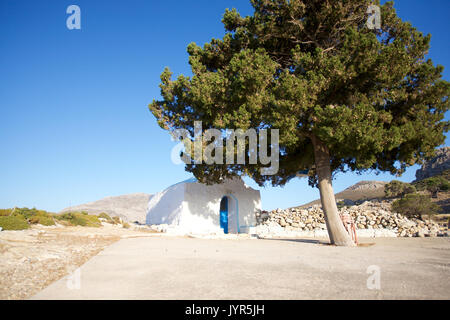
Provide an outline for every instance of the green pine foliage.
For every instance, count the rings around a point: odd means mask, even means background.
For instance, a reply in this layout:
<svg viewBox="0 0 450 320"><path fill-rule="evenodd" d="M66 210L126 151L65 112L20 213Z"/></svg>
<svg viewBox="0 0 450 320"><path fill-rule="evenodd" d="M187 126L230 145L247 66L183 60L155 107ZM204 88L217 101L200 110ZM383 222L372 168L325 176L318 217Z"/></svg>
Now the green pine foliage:
<svg viewBox="0 0 450 320"><path fill-rule="evenodd" d="M392 203L392 210L395 212L400 213L408 217L413 217L420 218L424 215L431 216L437 214L441 212L441 208L436 204L431 201L430 197L426 195L416 194L407 194L404 198L397 200Z"/></svg>
<svg viewBox="0 0 450 320"><path fill-rule="evenodd" d="M418 191L422 191L426 190L433 194L433 195L437 195L438 192L444 192L449 191L450 187L449 176L450 169L441 174L436 176L431 177L414 183L413 184L417 189Z"/></svg>
<svg viewBox="0 0 450 320"><path fill-rule="evenodd" d="M277 175L261 176L260 165L219 165L190 164L185 167L201 182L218 183L222 178L237 175L249 175L261 186L268 182L274 185L283 185L299 171L309 170L310 182L313 186L317 181L315 168L313 138L325 145L330 155L332 172L345 171L385 171L400 175L406 168L432 156L436 147L444 143L448 125L443 116L449 106L448 100L450 84L442 79L443 67L435 64L424 56L429 52L431 35L425 35L397 15L392 1L381 5L382 30L371 30L366 27L367 16L366 11L372 0L327 1L319 0L250 0L255 10L252 16L243 17L235 10L226 10L222 20L227 34L221 39L214 39L202 46L192 43L187 48L193 77L181 75L175 80L167 67L161 75L161 100L152 102L149 107L161 127L169 131L179 128L188 129L193 137L194 120L202 120L204 129L280 129L280 168Z"/></svg>
<svg viewBox="0 0 450 320"><path fill-rule="evenodd" d="M403 182L396 180L394 180L389 183L385 185L385 196L389 198L403 197L404 195L414 193L416 192L416 188L412 184Z"/></svg>

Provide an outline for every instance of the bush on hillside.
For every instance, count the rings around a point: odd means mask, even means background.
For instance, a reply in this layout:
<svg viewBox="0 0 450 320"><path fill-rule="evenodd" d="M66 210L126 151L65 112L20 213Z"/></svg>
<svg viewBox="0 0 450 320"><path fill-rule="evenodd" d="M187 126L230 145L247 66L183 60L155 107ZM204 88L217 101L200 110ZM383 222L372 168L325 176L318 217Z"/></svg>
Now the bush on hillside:
<svg viewBox="0 0 450 320"><path fill-rule="evenodd" d="M10 216L12 212L12 209L0 209L0 216Z"/></svg>
<svg viewBox="0 0 450 320"><path fill-rule="evenodd" d="M4 230L21 230L28 229L29 225L26 220L23 216L0 216L0 227Z"/></svg>
<svg viewBox="0 0 450 320"><path fill-rule="evenodd" d="M101 222L96 215L88 215L87 213L83 212L68 212L58 215L55 216L56 219L61 221L65 221L69 223L73 226L99 227L101 226Z"/></svg>
<svg viewBox="0 0 450 320"><path fill-rule="evenodd" d="M35 208L30 209L28 208L17 208L13 209L10 209L11 213L12 216L21 217L28 221L28 223L33 224L39 224L47 226L55 225L54 219L53 218L53 214L50 213L44 210L38 210Z"/></svg>
<svg viewBox="0 0 450 320"><path fill-rule="evenodd" d="M17 216L22 216L26 218L27 220L34 216L38 216L37 215L48 217L52 215L46 211L42 210L38 210L35 208L30 209L28 208L15 208L13 211L12 215Z"/></svg>
<svg viewBox="0 0 450 320"><path fill-rule="evenodd" d="M345 208L345 204L344 200L341 200L336 203L337 207L339 210L343 208L344 206Z"/></svg>
<svg viewBox="0 0 450 320"><path fill-rule="evenodd" d="M45 226L49 226L56 225L52 216L37 215L30 217L28 220L30 224L40 224Z"/></svg>
<svg viewBox="0 0 450 320"><path fill-rule="evenodd" d="M402 197L402 198L407 194L415 193L416 189L413 185L396 180L394 180L389 183L385 185L385 193L386 197L394 198L397 197Z"/></svg>
<svg viewBox="0 0 450 320"><path fill-rule="evenodd" d="M115 224L120 224L121 222L121 218L117 216L115 216L112 218Z"/></svg>
<svg viewBox="0 0 450 320"><path fill-rule="evenodd" d="M421 191L425 190L429 191L435 198L437 196L438 192L442 192L450 190L450 182L443 176L435 176L416 182L415 185L417 190Z"/></svg>
<svg viewBox="0 0 450 320"><path fill-rule="evenodd" d="M103 212L99 214L98 217L99 218L105 219L108 223L114 224L115 223L114 221L107 213Z"/></svg>
<svg viewBox="0 0 450 320"><path fill-rule="evenodd" d="M404 215L408 217L413 217L420 218L424 215L427 215L429 219L431 216L440 213L441 209L437 204L433 203L427 195L415 194L407 194L404 198L397 200L392 203L392 209L393 211Z"/></svg>
<svg viewBox="0 0 450 320"><path fill-rule="evenodd" d="M98 217L99 216L93 215L87 215L86 213L85 218L86 218L88 222L86 226L91 227L102 227L101 222Z"/></svg>

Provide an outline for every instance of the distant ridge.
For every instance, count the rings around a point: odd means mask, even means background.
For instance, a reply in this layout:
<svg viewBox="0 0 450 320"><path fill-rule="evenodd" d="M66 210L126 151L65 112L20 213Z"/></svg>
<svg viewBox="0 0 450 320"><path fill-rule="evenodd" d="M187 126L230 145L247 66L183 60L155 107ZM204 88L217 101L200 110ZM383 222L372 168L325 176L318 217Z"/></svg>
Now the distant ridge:
<svg viewBox="0 0 450 320"><path fill-rule="evenodd" d="M141 193L135 193L133 194L106 197L99 200L65 208L59 212L62 213L72 211L84 211L90 214L97 214L104 212L111 216L118 216L127 221L132 222L137 221L140 223L145 223L147 208L149 200L152 196L151 194Z"/></svg>
<svg viewBox="0 0 450 320"><path fill-rule="evenodd" d="M355 201L362 200L367 200L371 199L384 197L384 186L388 183L381 181L361 181L357 183L336 194L335 195L336 201L345 200ZM296 208L303 208L321 204L320 199L307 203Z"/></svg>

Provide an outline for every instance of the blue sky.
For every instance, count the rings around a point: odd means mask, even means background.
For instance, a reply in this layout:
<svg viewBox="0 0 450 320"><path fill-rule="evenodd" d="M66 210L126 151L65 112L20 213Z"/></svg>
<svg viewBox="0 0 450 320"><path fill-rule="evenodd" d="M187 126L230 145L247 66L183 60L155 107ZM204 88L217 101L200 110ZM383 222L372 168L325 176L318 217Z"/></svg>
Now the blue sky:
<svg viewBox="0 0 450 320"><path fill-rule="evenodd" d="M65 207L109 196L138 192L155 193L173 184L190 177L182 165L174 165L169 157L174 144L167 133L158 127L147 107L153 98L159 99L159 76L166 65L176 74L191 75L187 59L186 47L191 41L201 45L213 38L223 37L224 30L220 20L225 8L236 7L244 16L253 13L249 2L244 0L149 1L57 0L36 1L14 0L0 0L0 208L19 206L35 207L57 212ZM444 79L450 80L449 65L450 22L447 16L450 8L449 0L398 0L395 6L401 18L410 21L423 32L432 34L430 57L434 62L445 66ZM261 190L263 208L268 209L298 205L319 198L318 190L310 188L305 179L295 179L283 188L267 187ZM338 192L361 180L379 180L388 181L395 178L388 174L369 174L359 175L349 173L338 175L333 188ZM68 30L66 26L66 7L76 3L81 9L81 30ZM412 182L417 166L409 169L399 180ZM250 180L246 179L249 184L256 187Z"/></svg>

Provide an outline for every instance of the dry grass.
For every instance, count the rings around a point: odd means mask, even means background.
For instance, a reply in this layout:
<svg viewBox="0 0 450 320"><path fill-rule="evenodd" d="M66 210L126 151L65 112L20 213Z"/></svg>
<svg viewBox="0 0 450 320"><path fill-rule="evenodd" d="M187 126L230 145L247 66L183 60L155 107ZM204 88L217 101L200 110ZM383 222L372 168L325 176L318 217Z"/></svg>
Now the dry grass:
<svg viewBox="0 0 450 320"><path fill-rule="evenodd" d="M1 231L0 236L0 299L28 299L50 284L74 271L109 245L117 241L123 236L143 236L143 231L125 229L120 226L113 227L94 228L84 227L35 227L30 230L14 231Z"/></svg>

